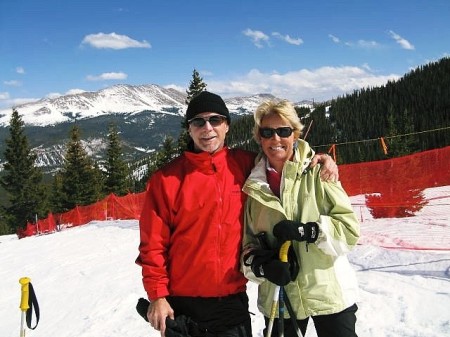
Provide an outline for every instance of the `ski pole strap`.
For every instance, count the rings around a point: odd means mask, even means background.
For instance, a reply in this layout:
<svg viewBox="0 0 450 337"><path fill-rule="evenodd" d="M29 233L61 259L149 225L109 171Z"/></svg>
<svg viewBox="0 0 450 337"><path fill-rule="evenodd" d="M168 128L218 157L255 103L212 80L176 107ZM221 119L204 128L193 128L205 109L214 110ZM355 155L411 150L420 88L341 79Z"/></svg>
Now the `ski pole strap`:
<svg viewBox="0 0 450 337"><path fill-rule="evenodd" d="M28 328L33 330L37 327L40 318L40 314L38 302L35 294L34 289L28 277L24 277L19 280L19 282L21 285L21 297L20 308L22 312L26 312L26 322ZM34 312L36 319L36 324L32 327L31 325L33 313Z"/></svg>
<svg viewBox="0 0 450 337"><path fill-rule="evenodd" d="M29 299L29 304L30 308L27 310L26 319L27 325L30 329L34 330L37 326L39 322L40 316L40 312L38 302L32 285L30 282L29 287L30 294ZM31 324L33 311L35 312L36 322L34 326L35 327L31 327Z"/></svg>

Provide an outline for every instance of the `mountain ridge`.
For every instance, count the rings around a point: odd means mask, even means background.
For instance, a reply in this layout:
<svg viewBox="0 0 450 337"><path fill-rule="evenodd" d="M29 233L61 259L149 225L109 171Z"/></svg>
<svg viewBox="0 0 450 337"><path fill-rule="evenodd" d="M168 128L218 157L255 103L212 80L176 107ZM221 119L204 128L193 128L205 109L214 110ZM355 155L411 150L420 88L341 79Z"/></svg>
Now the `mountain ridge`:
<svg viewBox="0 0 450 337"><path fill-rule="evenodd" d="M23 104L15 107L24 123L24 131L27 136L30 146L37 155L36 165L42 168L46 173L50 173L58 169L64 163L65 146L69 139L70 129L76 124L81 132L81 139L85 146L86 151L96 160L100 162L104 159L107 145L108 124L114 123L119 131L122 142L125 159L131 161L141 158L158 149L168 135L177 140L179 134L187 105L185 104L186 94L171 88L164 88L156 84L142 85L137 86L121 84L109 87L95 92L86 92L61 96L56 98L44 98L36 102ZM269 94L257 94L252 96L227 98L224 100L234 120L243 115L252 114L256 107L264 101L275 97ZM9 136L9 121L13 109L0 111L0 172L4 159L5 141ZM312 107L312 102L304 101L295 105Z"/></svg>
<svg viewBox="0 0 450 337"><path fill-rule="evenodd" d="M165 88L156 84L136 85L119 84L93 92L84 92L65 95L54 98L44 98L34 102L22 104L10 109L4 109L0 111L0 126L7 126L13 109L17 110L26 126L46 126L111 114L131 114L146 111L151 111L175 115L183 116L187 107L185 103L186 94L172 88ZM224 99L230 111L236 114L251 113L265 99L275 98L270 94L256 94L249 96ZM298 104L313 105L308 100Z"/></svg>

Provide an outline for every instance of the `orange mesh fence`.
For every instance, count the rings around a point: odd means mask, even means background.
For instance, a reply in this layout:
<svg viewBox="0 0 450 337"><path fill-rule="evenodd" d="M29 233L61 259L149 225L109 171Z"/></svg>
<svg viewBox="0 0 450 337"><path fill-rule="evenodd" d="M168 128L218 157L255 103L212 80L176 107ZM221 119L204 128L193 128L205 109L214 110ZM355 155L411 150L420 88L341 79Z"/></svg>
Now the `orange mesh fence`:
<svg viewBox="0 0 450 337"><path fill-rule="evenodd" d="M450 231L448 231L450 198L450 146L441 149L437 149L397 158L380 161L343 165L339 166L340 181L351 198L353 206L361 221L362 236L360 243L374 244L385 247L394 248L425 249L450 249ZM38 220L37 224L28 223L25 229L18 231L19 238L40 234L50 233L65 227L79 226L96 220L139 219L143 205L145 192L119 197L112 193L97 203L86 206L78 206L67 212L59 214L49 214L46 219ZM411 236L398 238L388 234L399 230L397 226L403 226ZM375 224L385 218L390 218L389 225L384 226L383 233L376 233ZM413 220L415 215L430 217L427 225L419 224ZM429 243L417 245L419 232L429 237Z"/></svg>
<svg viewBox="0 0 450 337"><path fill-rule="evenodd" d="M398 196L408 190L421 190L432 187L450 185L450 146L441 149L437 149L418 153L411 155L386 160L353 164L339 165L339 171L340 179L349 196L361 194L382 193L387 195L391 193L397 193L397 200L392 200L398 202Z"/></svg>
<svg viewBox="0 0 450 337"><path fill-rule="evenodd" d="M425 193L426 189L450 185L450 147L428 151L406 156L387 160L358 164L342 165L339 169L342 184L350 196L364 195L364 200L360 202L369 208L373 218L399 218L413 216L430 203ZM449 203L448 199L442 201ZM445 199L446 195L441 197Z"/></svg>
<svg viewBox="0 0 450 337"><path fill-rule="evenodd" d="M17 234L21 238L38 234L44 234L54 232L64 228L83 225L95 220L139 219L143 204L145 192L135 194L131 194L121 197L111 194L102 200L91 205L83 206L77 206L73 209L64 213L56 214L49 214L48 218L38 220L36 224L28 223L25 229L19 230Z"/></svg>
<svg viewBox="0 0 450 337"><path fill-rule="evenodd" d="M111 219L139 219L143 204L145 192L142 192L137 194L129 194L122 197L118 197L114 194L110 194L107 199L107 209L106 218Z"/></svg>
<svg viewBox="0 0 450 337"><path fill-rule="evenodd" d="M359 164L341 165L339 169L342 184L351 198L354 209L361 221L361 233L360 244L371 244L389 248L432 250L450 250L450 147L428 151L407 156L386 160ZM418 215L423 220L418 222Z"/></svg>

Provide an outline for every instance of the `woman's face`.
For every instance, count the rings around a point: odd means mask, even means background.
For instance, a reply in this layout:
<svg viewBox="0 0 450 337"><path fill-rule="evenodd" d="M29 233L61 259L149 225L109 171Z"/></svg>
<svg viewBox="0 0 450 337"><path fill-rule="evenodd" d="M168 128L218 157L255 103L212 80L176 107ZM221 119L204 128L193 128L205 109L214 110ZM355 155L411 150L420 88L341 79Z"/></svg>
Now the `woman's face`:
<svg viewBox="0 0 450 337"><path fill-rule="evenodd" d="M275 131L270 138L265 138L259 135L260 145L270 164L277 172L281 172L285 162L292 159L294 150L293 149L294 143L296 140L293 132L287 137L280 137ZM265 128L276 129L285 127L292 128L291 124L277 114L269 114L264 116L261 122L261 128Z"/></svg>

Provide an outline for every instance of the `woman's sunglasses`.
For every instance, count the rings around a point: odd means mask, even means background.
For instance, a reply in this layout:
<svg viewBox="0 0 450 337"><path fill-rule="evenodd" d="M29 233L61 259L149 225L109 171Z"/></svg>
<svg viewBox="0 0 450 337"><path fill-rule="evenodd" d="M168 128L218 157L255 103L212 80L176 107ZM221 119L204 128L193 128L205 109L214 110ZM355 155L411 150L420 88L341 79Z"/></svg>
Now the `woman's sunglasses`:
<svg viewBox="0 0 450 337"><path fill-rule="evenodd" d="M212 127L216 127L221 125L226 119L226 117L219 115L213 115L215 116L211 116L208 118L197 117L192 119L188 121L189 124L194 126L197 127L202 127L207 123L205 122L209 122Z"/></svg>
<svg viewBox="0 0 450 337"><path fill-rule="evenodd" d="M261 137L268 139L272 138L275 133L281 138L285 138L290 137L294 130L292 128L288 127L280 127L275 129L273 128L259 128L259 133Z"/></svg>

